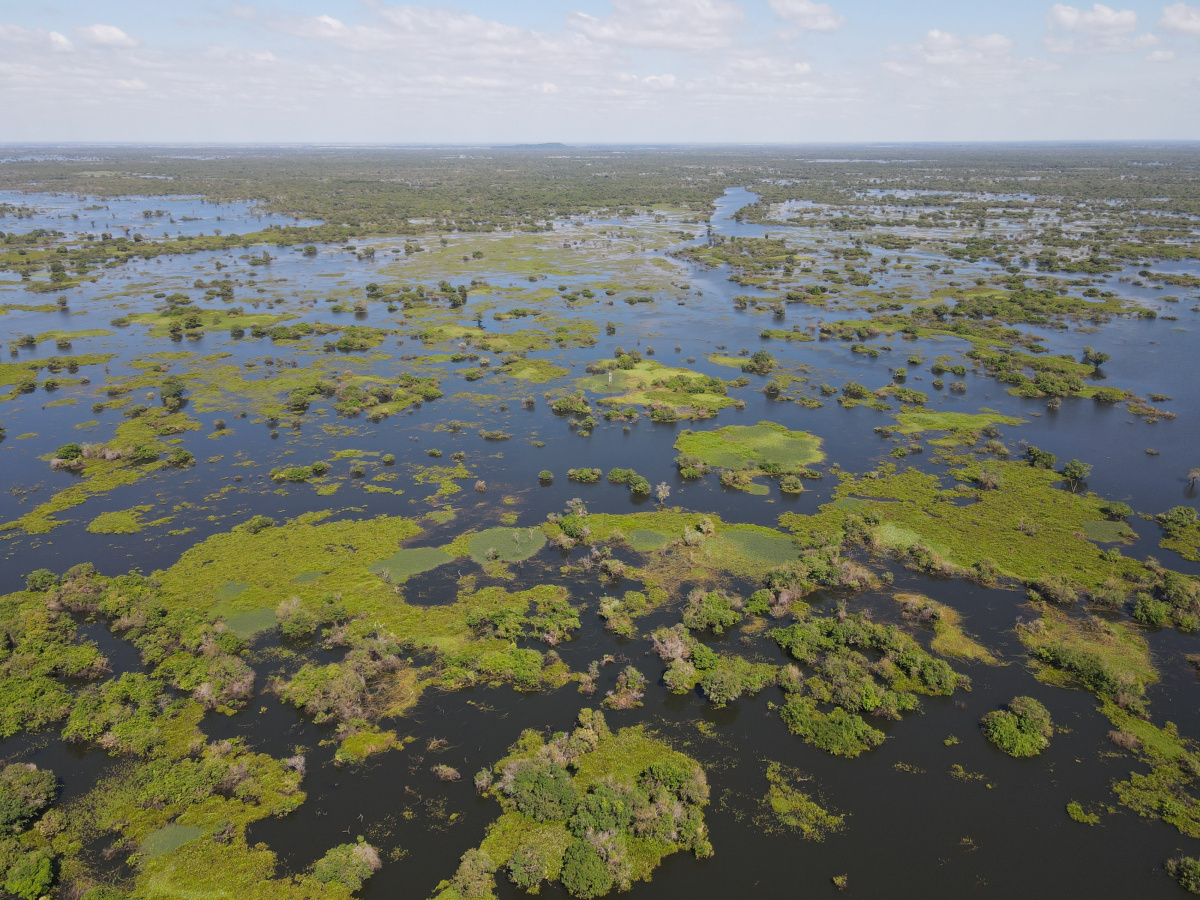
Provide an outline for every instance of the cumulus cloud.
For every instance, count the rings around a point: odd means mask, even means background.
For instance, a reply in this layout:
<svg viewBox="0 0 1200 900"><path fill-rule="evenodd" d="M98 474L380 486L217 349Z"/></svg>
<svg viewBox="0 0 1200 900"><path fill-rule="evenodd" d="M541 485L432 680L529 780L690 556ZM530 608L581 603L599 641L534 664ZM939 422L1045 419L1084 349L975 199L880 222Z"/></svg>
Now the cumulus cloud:
<svg viewBox="0 0 1200 900"><path fill-rule="evenodd" d="M1091 10L1083 10L1072 6L1061 4L1053 5L1048 15L1048 23L1053 27L1069 32L1100 36L1108 36L1126 34L1136 29L1138 20L1136 12L1132 10L1115 10L1103 4L1095 3Z"/></svg>
<svg viewBox="0 0 1200 900"><path fill-rule="evenodd" d="M59 52L68 52L74 49L73 44L63 35L55 31L46 31L42 29L26 29L19 26L0 24L0 41L17 44L40 46Z"/></svg>
<svg viewBox="0 0 1200 900"><path fill-rule="evenodd" d="M1163 17L1158 26L1166 31L1188 34L1193 36L1200 37L1200 6L1190 6L1182 2L1163 8Z"/></svg>
<svg viewBox="0 0 1200 900"><path fill-rule="evenodd" d="M844 17L834 12L830 5L809 0L770 0L770 7L792 26L804 30L826 32L837 30L845 21Z"/></svg>
<svg viewBox="0 0 1200 900"><path fill-rule="evenodd" d="M1157 63L1173 61L1176 57L1175 51L1167 50L1156 50L1147 55L1146 58L1148 61Z"/></svg>
<svg viewBox="0 0 1200 900"><path fill-rule="evenodd" d="M970 82L1007 80L1027 72L1047 69L1047 65L1031 58L1018 58L1013 55L1014 43L1010 38L1000 34L961 37L955 33L935 29L928 31L919 44L893 48L893 55L884 62L884 67L890 71L906 77L926 77L940 86L955 87Z"/></svg>
<svg viewBox="0 0 1200 900"><path fill-rule="evenodd" d="M138 46L138 42L118 27L104 24L95 24L90 26L75 29L74 33L83 42L91 45L121 48L133 48Z"/></svg>
<svg viewBox="0 0 1200 900"><path fill-rule="evenodd" d="M736 38L736 31L744 23L744 13L741 5L730 0L612 0L613 14L606 17L597 17L582 13L571 13L567 21L570 28L592 40L636 48L687 51L710 50L732 44Z"/></svg>
<svg viewBox="0 0 1200 900"><path fill-rule="evenodd" d="M1138 14L1132 10L1117 10L1096 2L1090 10L1062 4L1054 4L1047 16L1047 23L1051 33L1043 40L1043 45L1049 52L1062 54L1099 52L1103 53L1124 52L1146 49L1161 43L1155 35L1148 33L1130 37L1138 25Z"/></svg>

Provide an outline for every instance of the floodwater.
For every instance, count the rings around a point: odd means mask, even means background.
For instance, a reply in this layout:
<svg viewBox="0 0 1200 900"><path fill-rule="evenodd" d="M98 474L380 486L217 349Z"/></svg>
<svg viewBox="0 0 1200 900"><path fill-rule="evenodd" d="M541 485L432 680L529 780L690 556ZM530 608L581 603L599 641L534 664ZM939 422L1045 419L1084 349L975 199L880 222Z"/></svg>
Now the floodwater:
<svg viewBox="0 0 1200 900"><path fill-rule="evenodd" d="M1110 784L1138 766L1104 739L1110 726L1087 693L1042 685L1029 673L1012 625L1029 611L1021 594L895 571L895 589L922 592L961 611L967 629L1006 660L1004 667L955 664L974 679L971 692L923 700L923 714L881 725L889 740L855 761L835 758L795 740L769 705L783 697L775 688L716 711L696 695L674 696L656 678L663 668L642 640L626 641L604 631L594 609L603 591L594 579L561 576L559 552L549 547L517 571L511 590L559 580L588 608L579 637L558 649L574 671L607 653L631 661L652 679L642 709L606 714L614 727L646 722L706 764L714 797L707 814L715 856L704 862L676 854L629 896L670 900L750 892L763 897L801 897L832 890L830 877L846 873L852 897L902 898L981 896L1179 896L1161 868L1164 858L1195 848L1170 826L1116 810L1091 829L1066 817L1066 803L1111 804ZM489 491L451 497L459 518L431 529L418 543L433 544L513 510L526 527L580 496L594 513L636 510L624 485L569 483L567 467L633 468L653 483L671 484L671 503L733 521L773 525L783 511L812 512L831 495L835 478L816 481L798 498L725 491L713 474L700 483L680 480L673 462L678 430L773 420L820 436L828 460L857 473L888 459L892 444L873 433L891 414L829 403L819 410L765 398L757 384L733 394L747 403L702 423L599 423L590 437L578 437L541 397L549 388L490 378L469 384L451 373L443 378L444 398L377 423L340 419L319 400L299 430L236 418L239 406L199 416L205 428L181 436L198 461L193 470L161 472L63 513L69 523L43 536L8 532L0 543L0 590L16 590L29 570L91 561L106 574L165 568L191 545L258 513L282 519L320 508L342 517L422 514L434 489L409 482L412 467L448 463L456 450ZM234 716L210 715L203 727L214 738L237 736L278 757L306 748L308 801L294 814L251 827L293 871L305 867L331 846L364 834L388 860L362 894L370 898L428 896L499 812L495 803L476 798L470 775L500 757L524 728L567 730L581 707L598 702L623 666L605 668L595 698L578 695L574 685L540 695L484 688L452 693L429 691L409 717L384 724L416 740L357 768L335 768L330 733L267 694ZM927 366L909 367L908 386L931 393L928 409L973 412L984 406L1027 420L1002 432L1011 448L1020 440L1095 465L1087 488L1150 514L1196 500L1185 474L1200 462L1200 400L1195 389L1194 296L1167 305L1159 293L1118 280L1132 271L1108 278L1110 290L1161 311L1158 320L1119 318L1095 330L1042 328L1052 353L1079 355L1086 344L1112 354L1103 372L1112 385L1168 395L1177 418L1148 424L1121 408L1070 398L1058 409L1007 394L996 381L968 370L965 394L932 390ZM656 348L655 359L730 379L738 373L705 358L723 344L731 354L767 347L787 370L838 386L850 379L878 388L915 352L929 359L966 348L952 341L901 341L872 359L836 341L791 344L761 339L761 330L863 315L790 304L782 324L763 312L735 310L732 297L757 293L730 282L728 269L701 269L649 250L645 257L667 259L690 289L686 302L607 306L600 301L561 312L602 324L597 346L543 353L582 378L584 366L622 347ZM50 313L11 311L0 319L5 344L24 333L106 327L115 315L155 308L154 292L189 289L196 277L216 278L218 263L259 284L239 304L260 296L294 312L293 302L400 276L402 241L372 241L374 260L328 246L314 259L283 249L266 272L241 265L242 250L132 262L69 294L69 310ZM0 522L18 517L75 478L49 469L41 457L68 440L103 440L120 420L120 411L89 412L104 378L92 368L92 384L24 395L0 405L0 461L10 490L0 496ZM84 198L20 196L40 211L32 219L0 219L0 229L81 231L250 231L270 223L246 206L153 198L95 202ZM768 785L762 773L770 759L801 769L827 807L848 815L846 830L819 844L762 832L752 824ZM366 492L378 458L366 455L367 475L325 498L303 484L279 493L265 474L273 467L326 459L344 449L395 454L403 495ZM1039 697L1064 729L1039 758L1015 761L981 739L977 720L1018 693ZM1148 694L1155 722L1175 721L1185 735L1200 737L1197 679L1183 660L1197 639L1170 631L1148 635L1164 678ZM66 798L80 796L113 761L101 752L82 752L44 734L0 743L0 755L50 766L62 777ZM139 353L180 349L133 326L56 352L52 340L9 357L10 361L112 351L111 375L127 374ZM735 189L719 201L712 231L726 236L785 236L802 242L821 229L740 223L731 217L755 196ZM229 353L234 363L305 357L282 344L211 334L181 347L196 353ZM84 527L98 512L152 504L147 520L174 514L171 526L126 536L90 534ZM1131 516L1141 540L1123 551L1195 574L1200 568L1157 546L1158 526ZM383 344L393 358L355 366L357 371L400 372L399 354L438 352L409 337ZM898 612L889 592L854 596L851 606L892 622ZM363 318L346 313L334 321L394 327L397 319L375 304ZM138 666L117 638L95 632L119 670ZM0 281L0 303L46 302L11 282ZM460 769L462 782L440 783L429 771L437 763ZM962 282L997 269L953 261ZM779 660L774 642L755 635L751 652ZM522 322L483 319L489 332L519 330ZM525 277L487 272L493 286L521 285ZM235 433L210 439L210 423L224 417ZM675 620L671 612L638 622L644 632ZM509 442L484 442L480 428L512 432ZM954 779L948 772L956 763L981 780ZM467 423L461 434L435 429L452 419ZM354 434L327 434L321 424L350 425ZM1194 262L1154 268L1200 274ZM554 485L539 486L537 472L554 470ZM587 275L550 281L586 287ZM167 209L175 224L140 210ZM528 393L539 399L533 411L518 404ZM343 476L353 460L338 460L333 474ZM620 323L615 336L602 334L607 321ZM308 309L300 320L331 319ZM454 590L433 578L429 590Z"/></svg>

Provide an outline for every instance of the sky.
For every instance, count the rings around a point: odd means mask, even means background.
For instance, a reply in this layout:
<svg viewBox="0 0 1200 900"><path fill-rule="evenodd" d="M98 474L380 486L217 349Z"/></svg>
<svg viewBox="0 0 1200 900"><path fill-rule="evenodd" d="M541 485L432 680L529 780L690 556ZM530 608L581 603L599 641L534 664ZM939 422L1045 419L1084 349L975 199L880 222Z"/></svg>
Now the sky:
<svg viewBox="0 0 1200 900"><path fill-rule="evenodd" d="M0 0L0 142L346 143L752 143L1200 139L1200 2L1079 5L1016 0L997 2L860 0L462 0L452 5L355 0L299 0L289 3L133 0Z"/></svg>

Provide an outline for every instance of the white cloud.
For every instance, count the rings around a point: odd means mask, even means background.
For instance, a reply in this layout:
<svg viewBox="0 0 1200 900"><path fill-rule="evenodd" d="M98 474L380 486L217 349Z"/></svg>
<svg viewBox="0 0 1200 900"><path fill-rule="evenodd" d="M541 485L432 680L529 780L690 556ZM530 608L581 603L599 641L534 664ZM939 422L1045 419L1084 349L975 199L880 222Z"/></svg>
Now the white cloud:
<svg viewBox="0 0 1200 900"><path fill-rule="evenodd" d="M638 48L684 51L703 51L730 45L736 40L736 30L744 23L744 13L741 5L730 0L612 0L613 15L598 18L581 12L568 15L568 26L591 40Z"/></svg>
<svg viewBox="0 0 1200 900"><path fill-rule="evenodd" d="M838 29L845 21L844 17L834 12L830 5L809 0L770 0L770 7L791 25L804 30L830 32Z"/></svg>
<svg viewBox="0 0 1200 900"><path fill-rule="evenodd" d="M1158 26L1166 31L1182 33L1200 37L1200 6L1190 6L1182 2L1163 8L1163 17Z"/></svg>
<svg viewBox="0 0 1200 900"><path fill-rule="evenodd" d="M805 62L791 62L760 56L748 57L733 58L726 64L725 69L730 74L768 80L783 80L808 75L812 70L811 65Z"/></svg>
<svg viewBox="0 0 1200 900"><path fill-rule="evenodd" d="M81 41L92 45L123 48L132 48L138 46L138 42L116 26L101 24L95 24L90 26L75 29L74 32Z"/></svg>
<svg viewBox="0 0 1200 900"><path fill-rule="evenodd" d="M1132 10L1117 10L1100 3L1094 3L1091 11L1056 3L1047 15L1047 23L1051 33L1044 38L1043 45L1048 52L1061 54L1126 52L1145 49L1161 43L1155 35L1147 33L1131 37L1138 24L1138 14Z"/></svg>
<svg viewBox="0 0 1200 900"><path fill-rule="evenodd" d="M1115 10L1103 4L1095 3L1090 11L1063 4L1056 4L1052 6L1047 18L1051 27L1066 31L1095 36L1110 36L1130 33L1136 29L1138 20L1137 13L1132 10Z"/></svg>
<svg viewBox="0 0 1200 900"><path fill-rule="evenodd" d="M1176 57L1175 51L1167 50L1156 50L1147 55L1146 59L1151 62L1159 63L1173 61Z"/></svg>
<svg viewBox="0 0 1200 900"><path fill-rule="evenodd" d="M74 49L72 43L63 35L55 31L46 31L42 29L26 29L19 26L0 24L0 41L45 47L58 52L68 52Z"/></svg>
<svg viewBox="0 0 1200 900"><path fill-rule="evenodd" d="M1001 34L961 37L951 32L934 29L927 33L919 44L892 48L894 54L883 63L885 68L896 74L908 77L923 77L942 87L959 87L969 83L999 83L1032 71L1044 71L1051 67L1047 64L1031 58L1018 58L1013 56L1014 41Z"/></svg>

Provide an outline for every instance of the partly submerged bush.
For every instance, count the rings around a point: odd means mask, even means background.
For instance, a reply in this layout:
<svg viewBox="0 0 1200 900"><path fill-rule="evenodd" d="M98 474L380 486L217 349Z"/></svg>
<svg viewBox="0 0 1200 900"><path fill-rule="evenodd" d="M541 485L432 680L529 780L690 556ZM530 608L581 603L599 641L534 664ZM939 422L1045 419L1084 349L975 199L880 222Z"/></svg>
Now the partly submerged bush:
<svg viewBox="0 0 1200 900"><path fill-rule="evenodd" d="M1018 696L1011 701L1006 709L992 711L981 719L981 727L986 737L1001 750L1014 757L1030 757L1041 753L1049 744L1049 740L1053 733L1053 726L1049 712L1044 705L1035 699L1027 696Z"/></svg>

